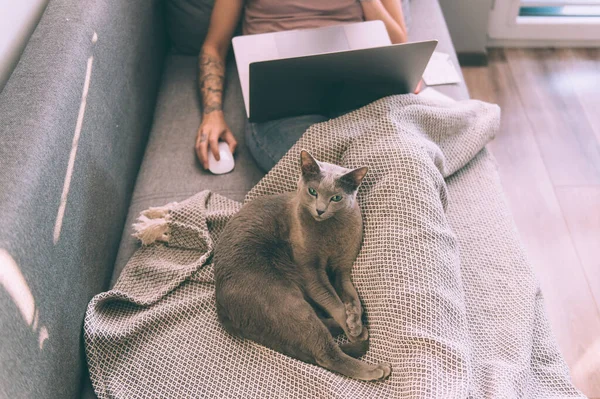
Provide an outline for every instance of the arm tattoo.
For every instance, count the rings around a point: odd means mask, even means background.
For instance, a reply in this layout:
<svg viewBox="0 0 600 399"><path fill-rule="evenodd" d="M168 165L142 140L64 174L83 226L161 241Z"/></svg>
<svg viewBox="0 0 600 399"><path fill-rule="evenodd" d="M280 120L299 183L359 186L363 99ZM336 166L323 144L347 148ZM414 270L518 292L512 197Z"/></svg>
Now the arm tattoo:
<svg viewBox="0 0 600 399"><path fill-rule="evenodd" d="M222 98L224 79L224 65L219 59L204 52L201 52L199 58L199 79L198 83L202 99L203 111L204 114L208 114L215 111L222 110Z"/></svg>

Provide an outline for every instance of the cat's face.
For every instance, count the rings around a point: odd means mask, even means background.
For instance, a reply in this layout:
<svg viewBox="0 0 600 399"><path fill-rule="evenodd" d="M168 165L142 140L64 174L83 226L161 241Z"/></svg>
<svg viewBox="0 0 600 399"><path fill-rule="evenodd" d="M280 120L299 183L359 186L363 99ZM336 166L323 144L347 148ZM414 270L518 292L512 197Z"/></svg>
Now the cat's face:
<svg viewBox="0 0 600 399"><path fill-rule="evenodd" d="M356 199L356 193L367 171L366 167L359 168L354 170L315 160L307 151L301 150L301 166L302 174L298 183L298 194L299 202L318 222L328 219L341 210L353 207Z"/></svg>

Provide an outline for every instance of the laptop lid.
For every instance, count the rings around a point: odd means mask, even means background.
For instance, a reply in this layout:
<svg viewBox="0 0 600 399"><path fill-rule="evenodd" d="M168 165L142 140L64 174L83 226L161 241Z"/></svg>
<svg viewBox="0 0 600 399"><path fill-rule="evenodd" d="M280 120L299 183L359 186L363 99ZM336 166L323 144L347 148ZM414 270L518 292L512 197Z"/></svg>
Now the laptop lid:
<svg viewBox="0 0 600 399"><path fill-rule="evenodd" d="M355 50L341 51L330 53L250 63L250 84L249 119L253 122L260 122L298 115L315 114L327 114L353 110L388 95L413 93L438 42L434 40Z"/></svg>

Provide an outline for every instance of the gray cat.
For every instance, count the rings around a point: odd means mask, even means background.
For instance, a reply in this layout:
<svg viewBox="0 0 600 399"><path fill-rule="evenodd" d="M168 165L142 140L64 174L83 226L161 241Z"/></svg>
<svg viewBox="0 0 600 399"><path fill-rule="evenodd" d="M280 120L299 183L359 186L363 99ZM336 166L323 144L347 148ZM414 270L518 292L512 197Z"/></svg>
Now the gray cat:
<svg viewBox="0 0 600 399"><path fill-rule="evenodd" d="M260 197L245 205L237 215L230 220L220 237L215 249L214 266L216 285L216 299L218 316L225 329L233 335L249 339L287 355L309 363L316 364L355 379L370 381L386 378L391 372L391 366L386 363L372 365L356 359L368 350L368 331L362 324L362 306L356 290L351 281L351 269L359 251L362 239L362 218L355 194L367 171L366 167L351 170L315 160L307 151L301 151L301 175L296 192ZM351 342L338 346L332 337L344 331Z"/></svg>

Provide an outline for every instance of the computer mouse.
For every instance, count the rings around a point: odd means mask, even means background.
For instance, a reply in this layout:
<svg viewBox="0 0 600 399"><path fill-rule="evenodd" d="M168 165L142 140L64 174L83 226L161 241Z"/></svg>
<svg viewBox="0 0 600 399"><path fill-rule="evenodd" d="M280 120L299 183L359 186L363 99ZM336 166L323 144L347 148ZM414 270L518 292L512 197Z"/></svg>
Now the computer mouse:
<svg viewBox="0 0 600 399"><path fill-rule="evenodd" d="M229 145L225 142L219 142L218 148L219 148L220 159L218 162L215 158L213 154L209 148L208 155L208 161L209 171L215 174L223 174L231 172L234 168L235 164L233 155L230 150Z"/></svg>

